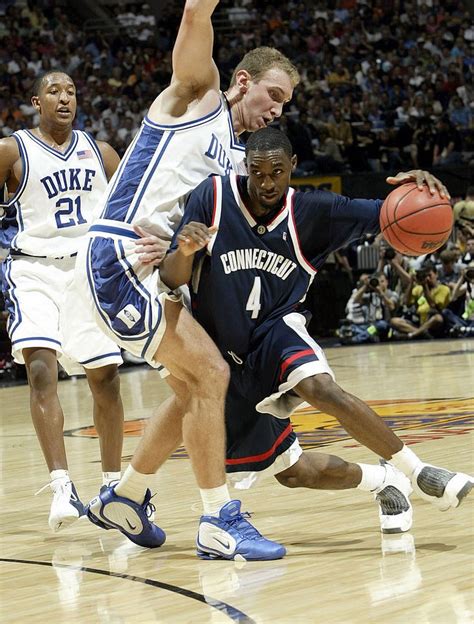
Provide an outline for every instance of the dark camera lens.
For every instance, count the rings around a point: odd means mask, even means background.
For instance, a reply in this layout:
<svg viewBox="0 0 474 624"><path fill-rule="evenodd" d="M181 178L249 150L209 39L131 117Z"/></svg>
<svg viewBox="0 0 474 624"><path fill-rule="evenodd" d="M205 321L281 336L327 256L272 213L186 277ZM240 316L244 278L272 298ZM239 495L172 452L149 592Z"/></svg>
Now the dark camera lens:
<svg viewBox="0 0 474 624"><path fill-rule="evenodd" d="M377 288L379 285L379 281L378 277L374 276L369 279L369 285L373 288Z"/></svg>
<svg viewBox="0 0 474 624"><path fill-rule="evenodd" d="M474 280L474 268L469 268L471 269L467 269L465 274L467 279L471 281Z"/></svg>
<svg viewBox="0 0 474 624"><path fill-rule="evenodd" d="M384 255L384 259L391 260L395 258L396 254L395 250L391 248L387 248L385 251Z"/></svg>
<svg viewBox="0 0 474 624"><path fill-rule="evenodd" d="M427 274L425 270L418 270L417 272L416 270L415 277L417 282L422 283L426 278Z"/></svg>

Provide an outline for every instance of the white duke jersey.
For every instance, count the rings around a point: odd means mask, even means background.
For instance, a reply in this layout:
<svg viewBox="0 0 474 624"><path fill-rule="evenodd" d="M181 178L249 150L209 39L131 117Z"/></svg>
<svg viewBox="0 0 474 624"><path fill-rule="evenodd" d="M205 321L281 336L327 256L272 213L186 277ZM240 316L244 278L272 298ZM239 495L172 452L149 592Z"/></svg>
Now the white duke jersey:
<svg viewBox="0 0 474 624"><path fill-rule="evenodd" d="M85 235L91 223L98 215L99 204L101 196L107 188L107 180L101 154L94 140L83 131L73 131L70 144L64 153L49 146L28 130L19 130L12 135L17 141L22 163L22 177L17 190L5 206L7 217L10 224L10 246L12 253L21 253L33 256L50 257L56 258L77 253L81 237Z"/></svg>
<svg viewBox="0 0 474 624"><path fill-rule="evenodd" d="M106 220L118 221L141 226L148 231L169 241L182 217L187 196L200 183L211 174L224 175L242 172L245 148L235 137L230 111L223 94L218 105L211 113L192 121L173 125L160 125L145 117L139 132L125 153L119 168L110 182L101 217Z"/></svg>

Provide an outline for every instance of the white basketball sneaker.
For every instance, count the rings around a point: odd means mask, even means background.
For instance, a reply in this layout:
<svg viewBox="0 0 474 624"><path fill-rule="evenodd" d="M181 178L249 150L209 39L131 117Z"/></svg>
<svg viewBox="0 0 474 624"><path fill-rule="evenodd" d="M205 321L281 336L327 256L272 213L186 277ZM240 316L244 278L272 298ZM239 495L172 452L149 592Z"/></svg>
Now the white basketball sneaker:
<svg viewBox="0 0 474 624"><path fill-rule="evenodd" d="M62 479L56 479L49 484L53 494L53 500L51 506L49 518L49 526L55 532L68 526L86 513L83 505L79 498L74 485L71 481L66 481Z"/></svg>
<svg viewBox="0 0 474 624"><path fill-rule="evenodd" d="M372 493L379 506L379 515L381 532L385 534L402 533L408 531L412 527L413 517L413 510L408 496L413 492L409 479L401 472L389 464L381 462L386 469L386 473L384 481L381 486Z"/></svg>
<svg viewBox="0 0 474 624"><path fill-rule="evenodd" d="M442 511L458 507L474 486L474 477L461 473L454 472L428 464L421 464L414 472L411 478L411 482L415 493L423 499L429 502Z"/></svg>

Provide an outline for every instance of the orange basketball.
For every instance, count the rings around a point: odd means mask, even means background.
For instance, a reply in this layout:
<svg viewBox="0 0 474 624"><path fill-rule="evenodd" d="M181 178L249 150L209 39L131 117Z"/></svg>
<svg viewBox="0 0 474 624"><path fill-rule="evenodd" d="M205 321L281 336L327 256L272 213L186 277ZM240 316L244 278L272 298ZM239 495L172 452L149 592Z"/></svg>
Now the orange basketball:
<svg viewBox="0 0 474 624"><path fill-rule="evenodd" d="M382 206L380 214L380 225L383 236L392 247L403 254L413 256L423 255L434 251L443 245L449 237L453 226L453 213L451 205L447 198L442 198L437 191L432 195L426 185L420 191L415 183L406 183L395 188L386 198Z"/></svg>

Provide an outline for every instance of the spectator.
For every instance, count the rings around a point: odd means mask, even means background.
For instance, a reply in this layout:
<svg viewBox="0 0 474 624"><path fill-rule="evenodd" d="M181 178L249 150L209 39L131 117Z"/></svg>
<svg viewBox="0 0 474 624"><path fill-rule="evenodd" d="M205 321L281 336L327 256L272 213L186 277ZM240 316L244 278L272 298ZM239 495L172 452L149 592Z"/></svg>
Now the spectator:
<svg viewBox="0 0 474 624"><path fill-rule="evenodd" d="M459 223L465 220L474 223L474 185L467 188L465 199L461 200L454 204L454 209L453 207L455 223Z"/></svg>
<svg viewBox="0 0 474 624"><path fill-rule="evenodd" d="M442 335L443 319L441 312L448 306L450 299L450 290L448 286L439 283L435 266L431 265L418 270L415 277L416 285L414 285L412 275L406 288L404 298L404 307L402 316L391 318L391 325L397 331L396 337L405 337L409 339L420 337L430 337Z"/></svg>
<svg viewBox="0 0 474 624"><path fill-rule="evenodd" d="M458 130L451 123L447 115L443 115L437 125L437 132L435 137L433 155L433 162L434 166L459 164L462 160L461 149L462 151L462 144L461 137Z"/></svg>
<svg viewBox="0 0 474 624"><path fill-rule="evenodd" d="M398 304L398 295L392 291L388 289L388 282L384 273L377 273L370 276L364 272L360 277L357 287L353 292L346 306L346 320L339 332L342 344L358 344L372 342L378 342L387 338L390 326L390 319Z"/></svg>
<svg viewBox="0 0 474 624"><path fill-rule="evenodd" d="M461 266L456 263L456 252L445 248L440 254L440 264L437 268L439 282L448 286L452 293L461 273Z"/></svg>
<svg viewBox="0 0 474 624"><path fill-rule="evenodd" d="M464 308L458 316L450 307L442 311L443 316L449 336L474 337L474 262L471 262L461 273L455 285L452 296L453 301L464 298Z"/></svg>

